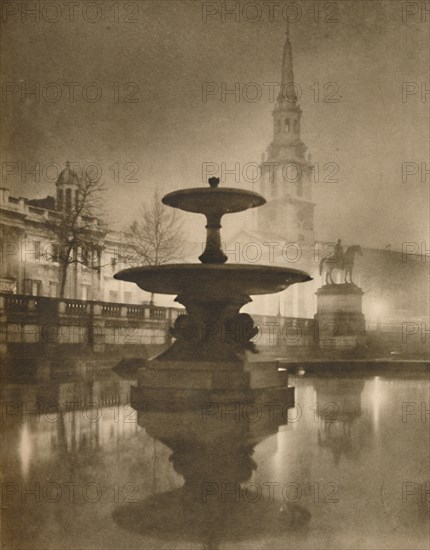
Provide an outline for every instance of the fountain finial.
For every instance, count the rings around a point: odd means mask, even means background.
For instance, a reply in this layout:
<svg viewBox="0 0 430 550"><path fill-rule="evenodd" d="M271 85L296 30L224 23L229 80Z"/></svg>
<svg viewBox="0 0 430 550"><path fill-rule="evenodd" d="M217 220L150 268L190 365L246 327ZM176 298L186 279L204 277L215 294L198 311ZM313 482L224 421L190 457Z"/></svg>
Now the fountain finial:
<svg viewBox="0 0 430 550"><path fill-rule="evenodd" d="M208 184L209 182L210 187L215 188L217 188L220 182L220 178L214 177L212 177L208 179Z"/></svg>

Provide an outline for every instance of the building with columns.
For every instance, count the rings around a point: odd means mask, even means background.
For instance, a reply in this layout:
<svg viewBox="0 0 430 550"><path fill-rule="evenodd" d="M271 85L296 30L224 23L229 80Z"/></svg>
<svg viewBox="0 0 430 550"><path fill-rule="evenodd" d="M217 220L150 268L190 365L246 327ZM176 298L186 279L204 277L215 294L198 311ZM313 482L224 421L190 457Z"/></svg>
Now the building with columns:
<svg viewBox="0 0 430 550"><path fill-rule="evenodd" d="M0 227L1 243L0 292L53 297L59 297L61 281L61 265L56 259L55 249L57 245L55 237L50 230L50 225L61 222L61 212L71 210L79 199L79 181L76 173L67 162L64 170L60 173L56 183L56 197L51 196L41 199L18 198L10 196L8 189L0 188ZM98 219L83 216L86 227L100 240L99 249L91 251L92 258L87 257L89 252L81 248L72 251L83 260L71 263L68 267L64 294L64 298L140 304L148 297L133 284L113 279L113 274L128 265L126 261L126 239L121 233L108 231L102 228Z"/></svg>

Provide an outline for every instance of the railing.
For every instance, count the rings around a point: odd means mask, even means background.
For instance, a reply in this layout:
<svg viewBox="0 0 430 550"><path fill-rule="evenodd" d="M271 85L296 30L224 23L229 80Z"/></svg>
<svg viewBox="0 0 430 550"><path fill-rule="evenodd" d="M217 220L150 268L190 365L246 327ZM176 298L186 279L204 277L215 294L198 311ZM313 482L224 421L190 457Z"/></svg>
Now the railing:
<svg viewBox="0 0 430 550"><path fill-rule="evenodd" d="M76 317L101 315L103 317L118 318L122 318L145 321L143 320L165 321L169 319L173 322L179 314L183 313L185 309L155 306L96 301L84 301L80 300L56 298L0 293L0 296L3 300L4 308L8 315L19 314L25 314L31 312L36 315L42 315L46 314L53 315L58 314Z"/></svg>
<svg viewBox="0 0 430 550"><path fill-rule="evenodd" d="M64 300L65 306L65 313L71 315L75 315L82 316L87 315L87 303L85 302L68 300Z"/></svg>
<svg viewBox="0 0 430 550"><path fill-rule="evenodd" d="M28 308L28 296L15 295L11 294L4 294L3 297L6 311L12 311L16 312L23 313L27 312Z"/></svg>
<svg viewBox="0 0 430 550"><path fill-rule="evenodd" d="M99 405L104 406L120 405L120 396L115 394L111 392L112 393L106 392L108 393L102 393L99 397Z"/></svg>
<svg viewBox="0 0 430 550"><path fill-rule="evenodd" d="M111 302L89 301L21 295L0 294L0 313L2 323L10 323L20 331L20 341L16 335L10 340L11 344L18 341L26 342L28 338L26 323L42 327L34 341L41 342L46 341L46 326L58 324L57 336L60 344L80 344L92 346L94 350L99 351L105 346L125 344L166 345L170 343L172 338L169 330L179 315L186 311L182 308L173 308L156 306L148 304L127 304ZM254 323L259 327L259 335L256 346L266 350L272 348L280 351L284 347L314 345L316 324L313 319L297 318L253 314ZM82 331L83 325L88 331ZM50 338L48 343L54 343Z"/></svg>
<svg viewBox="0 0 430 550"><path fill-rule="evenodd" d="M97 301L87 301L18 294L0 293L3 304L4 312L9 316L17 315L19 316L26 315L47 317L59 314L63 316L79 317L100 315L105 318L119 318L143 321L147 320L156 321L169 321L173 324L176 317L184 312L184 308L178 308L144 305ZM269 325L277 326L293 332L296 328L303 334L310 334L315 328L315 319L307 318L252 314L255 323L262 327ZM414 323L420 330L429 326L429 317L411 317L407 318L393 317L377 320L367 317L367 329L389 332L402 330L406 323Z"/></svg>
<svg viewBox="0 0 430 550"><path fill-rule="evenodd" d="M137 319L144 319L145 317L145 310L146 310L145 306L132 305L128 305L127 308L127 316L128 318Z"/></svg>
<svg viewBox="0 0 430 550"><path fill-rule="evenodd" d="M121 315L121 305L114 303L101 303L101 313L103 316L116 317L120 317Z"/></svg>
<svg viewBox="0 0 430 550"><path fill-rule="evenodd" d="M149 310L150 312L149 318L151 319L158 320L162 320L166 319L167 309L168 308L150 306Z"/></svg>

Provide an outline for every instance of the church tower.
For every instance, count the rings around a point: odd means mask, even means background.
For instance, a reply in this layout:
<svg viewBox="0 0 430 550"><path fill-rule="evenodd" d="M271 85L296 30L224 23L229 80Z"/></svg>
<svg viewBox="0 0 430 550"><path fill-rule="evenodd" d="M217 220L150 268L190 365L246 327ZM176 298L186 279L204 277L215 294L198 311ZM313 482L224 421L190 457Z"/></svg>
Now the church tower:
<svg viewBox="0 0 430 550"><path fill-rule="evenodd" d="M260 192L267 199L267 204L258 209L257 220L257 230L261 232L276 234L288 241L314 243L314 204L312 200L312 166L307 149L300 137L300 124L302 112L298 103L298 93L300 89L294 81L292 50L287 22L287 29L283 55L280 90L273 113L273 139L262 159Z"/></svg>

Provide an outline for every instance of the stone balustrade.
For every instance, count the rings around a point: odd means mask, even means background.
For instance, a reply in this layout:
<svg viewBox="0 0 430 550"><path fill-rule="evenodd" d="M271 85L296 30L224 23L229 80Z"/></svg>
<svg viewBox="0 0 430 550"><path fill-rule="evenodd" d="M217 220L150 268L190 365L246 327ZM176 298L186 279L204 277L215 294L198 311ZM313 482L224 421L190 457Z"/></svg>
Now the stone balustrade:
<svg viewBox="0 0 430 550"><path fill-rule="evenodd" d="M101 315L105 318L115 318L140 319L161 320L174 319L185 310L181 308L170 308L147 305L126 304L96 301L86 301L71 299L60 298L38 297L28 295L6 294L0 294L0 311L6 312L8 318L21 314L37 316L43 315L48 310L50 315L57 313L60 315L73 316Z"/></svg>
<svg viewBox="0 0 430 550"><path fill-rule="evenodd" d="M181 308L176 308L142 305L31 296L30 295L0 294L1 343L3 348L9 344L68 344L89 346L94 351L104 351L107 346L130 345L151 345L163 347L171 343L170 329L178 315L186 311ZM315 324L313 319L291 318L272 316L252 315L260 331L255 340L259 349L280 349L290 346L313 346L315 335Z"/></svg>

